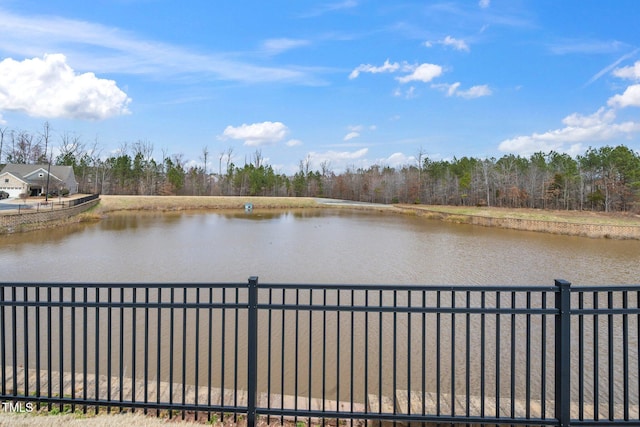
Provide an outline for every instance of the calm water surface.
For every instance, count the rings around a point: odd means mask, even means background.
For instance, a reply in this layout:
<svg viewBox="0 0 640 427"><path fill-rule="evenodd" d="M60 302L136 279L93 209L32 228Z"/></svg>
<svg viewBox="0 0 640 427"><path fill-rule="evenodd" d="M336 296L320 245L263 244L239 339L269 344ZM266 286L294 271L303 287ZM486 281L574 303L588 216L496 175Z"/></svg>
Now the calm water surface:
<svg viewBox="0 0 640 427"><path fill-rule="evenodd" d="M256 274L262 283L429 284L552 285L555 278L563 278L577 285L640 283L640 242L593 239L449 224L411 216L377 212L322 209L285 211L213 213L209 212L112 214L101 222L0 237L0 281L113 282L242 282ZM308 393L309 383L292 384L298 351L301 378L312 378L311 394L323 393L318 387L324 380L329 394L340 388L340 397L349 396L350 350L346 336L341 349L336 337L351 328L348 312L338 319L335 312L323 319L319 311L310 319L308 311L295 318L274 313L272 339L276 346L285 341L290 349L282 360L277 350L270 363L276 372L282 362L285 394ZM365 336L370 336L370 362L374 373L368 386L376 388L377 370L408 360L408 348L401 335L396 349L379 336L392 333L393 317L364 316L361 312L355 319L354 352L363 351ZM445 393L448 386L451 346L447 333L436 343L433 324L427 325L427 336L414 342L411 366L403 369L417 379L428 370L427 389L434 389L433 359L423 366L418 348L442 347L441 366ZM477 350L481 319L477 315L471 319L472 349L468 357L463 350L464 322L460 319L455 328L463 328L456 336L456 371L469 356L471 365L479 367ZM160 338L163 355L170 353L167 326L159 327L153 311L148 324L152 339ZM206 313L202 313L200 337L192 336L194 317L186 318L187 346L208 340ZM137 353L145 347L141 331L144 321L141 308L138 312L138 333L125 326L124 342L129 344L136 333ZM227 329L227 340L234 334L233 313L222 323L218 312L212 323L216 327L215 347L221 346L219 325ZM412 321L412 341L421 335L421 317L399 316L400 325ZM221 367L219 360L213 361L215 382L225 370L226 386L234 371ZM143 371L142 359L156 360L153 344L149 355L138 354L137 373ZM339 375L324 372L323 366L340 366L340 386L334 379ZM188 362L185 382L194 382L194 360ZM131 348L126 349L123 371L131 372ZM243 331L238 339L240 358L247 357ZM261 341L270 335L263 315L259 333ZM537 367L546 344L538 342L534 363ZM159 373L165 381L169 367L164 355ZM510 347L501 350L505 366L510 364ZM516 357L517 369L522 369L525 354L520 350ZM119 321L116 310L110 329L117 335ZM110 355L100 354L99 363L103 373ZM637 360L637 339L630 344L632 360ZM511 325L506 318L501 333L508 339ZM357 384L354 399L363 401L362 384ZM320 352L323 340L339 351ZM524 341L525 325L517 324L518 339ZM470 393L479 393L477 377L470 385ZM183 345L179 327L174 343L179 349ZM200 385L207 382L205 366L200 369ZM540 319L533 323L532 335L539 335ZM312 353L312 377L304 369ZM309 334L307 325L312 323L321 332ZM277 330L279 324L287 325L283 339ZM263 391L266 387L263 372L258 380ZM183 321L178 309L175 323L180 326ZM64 315L64 323L71 321L68 309ZM443 314L443 325L454 320ZM300 321L298 335L291 324ZM101 333L101 350L108 348ZM534 397L541 384L533 382ZM407 378L400 376L398 386L402 387ZM58 348L52 348L56 367ZM241 371L240 388L247 372ZM100 319L103 324L107 313L103 310ZM362 366L358 363L357 374L362 376ZM629 326L637 330L637 318ZM465 378L459 371L456 382ZM175 360L178 372L182 361ZM243 315L237 321L245 325ZM154 379L156 366L150 371ZM487 366L488 379L492 368ZM616 367L618 376L621 362Z"/></svg>
<svg viewBox="0 0 640 427"><path fill-rule="evenodd" d="M563 278L575 284L627 284L640 282L640 242L591 239L450 224L403 215L341 210L305 210L244 213L115 214L97 223L0 237L0 276L2 281L89 281L144 282L243 281L251 275L259 276L261 282L432 284L552 284L554 278Z"/></svg>

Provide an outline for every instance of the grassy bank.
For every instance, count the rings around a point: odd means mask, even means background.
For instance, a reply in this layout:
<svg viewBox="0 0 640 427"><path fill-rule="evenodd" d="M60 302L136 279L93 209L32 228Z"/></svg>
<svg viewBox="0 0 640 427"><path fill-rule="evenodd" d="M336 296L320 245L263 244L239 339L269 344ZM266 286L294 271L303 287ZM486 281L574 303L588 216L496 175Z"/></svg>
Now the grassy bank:
<svg viewBox="0 0 640 427"><path fill-rule="evenodd" d="M593 212L588 211L550 210L521 208L517 209L492 207L448 206L419 205L398 205L398 209L421 210L427 213L434 213L433 218L439 219L437 213L442 213L455 216L476 216L480 217L504 219L508 218L538 221L559 222L563 222L577 224L591 224L621 226L640 226L640 216L638 215L623 213L615 213Z"/></svg>
<svg viewBox="0 0 640 427"><path fill-rule="evenodd" d="M513 209L470 207L403 205L395 208L406 213L457 224L467 224L508 229L595 238L629 239L640 240L640 216L630 214L613 214L573 211L560 211L525 209Z"/></svg>
<svg viewBox="0 0 640 427"><path fill-rule="evenodd" d="M314 198L266 197L261 197L191 196L121 196L103 195L99 204L92 212L99 214L117 211L143 210L162 211L172 211L206 209L244 209L245 203L252 203L255 209L282 209L305 208L316 208L320 206Z"/></svg>
<svg viewBox="0 0 640 427"><path fill-rule="evenodd" d="M255 209L283 209L335 207L340 206L333 204L325 206L316 199L312 198L284 197L201 196L147 196L103 195L98 206L92 210L92 214L102 214L118 211L150 210L155 212L206 209L243 209L246 203L252 203ZM419 209L425 212L440 213L463 216L476 216L492 218L510 218L540 221L563 222L579 224L625 225L635 225L640 226L640 216L620 213L610 214L599 212L543 210L522 208L518 209L454 206L410 205L397 205L397 211L415 210ZM367 208L364 204L358 208ZM353 208L349 204L344 207Z"/></svg>
<svg viewBox="0 0 640 427"><path fill-rule="evenodd" d="M394 211L401 214L419 215L426 218L455 223L472 224L532 231L595 237L640 238L640 215L579 211L559 211L522 208L518 209L452 206L410 205L397 205L393 207L386 205L385 211ZM98 205L88 211L61 221L54 221L36 224L18 231L59 226L72 223L97 221L112 212L143 211L171 212L193 210L216 210L243 209L246 203L252 203L255 209L298 209L337 208L379 210L381 205L344 203L323 203L321 199L290 197L162 196L102 195ZM619 227L625 227L626 231L620 231ZM569 223L572 227L561 227ZM530 224L522 224L526 220Z"/></svg>

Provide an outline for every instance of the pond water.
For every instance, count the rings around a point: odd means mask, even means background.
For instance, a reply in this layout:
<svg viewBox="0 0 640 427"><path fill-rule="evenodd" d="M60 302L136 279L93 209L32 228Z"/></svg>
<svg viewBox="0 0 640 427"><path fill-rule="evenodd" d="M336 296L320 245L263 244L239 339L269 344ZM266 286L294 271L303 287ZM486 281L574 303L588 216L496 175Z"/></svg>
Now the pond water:
<svg viewBox="0 0 640 427"><path fill-rule="evenodd" d="M451 224L416 217L376 212L319 209L315 210L252 212L149 214L113 214L99 222L0 237L0 281L205 282L245 281L249 276L259 276L261 282L430 284L530 284L550 285L558 277L576 284L629 284L638 282L640 270L640 241L603 240Z"/></svg>
<svg viewBox="0 0 640 427"><path fill-rule="evenodd" d="M303 283L435 285L553 285L555 279L563 278L577 285L635 284L640 282L640 242L573 237L450 224L418 217L381 212L339 209L236 212L127 213L113 214L99 222L0 237L0 282L34 281L39 282L245 282L249 276L259 276L261 283ZM406 343L394 347L378 332L391 333L396 317L356 315L353 350L345 343L325 359L318 343L336 343L336 337L353 327L346 312L342 318L333 313L321 321L321 312L312 316L307 312L293 318L287 314L286 333L270 332L275 343L286 342L291 351L266 362L276 367L283 365L282 379L285 392L319 395L318 385L325 381L330 392L340 386L342 396L348 396L350 384L331 383L338 375L343 383L351 375L350 355L362 350L365 337L371 336L371 360L379 360L379 369L407 361L409 349ZM413 349L441 347L442 378L450 378L449 366L456 371L467 362L479 367L477 348L482 318L477 315L465 326L462 316L456 325L456 363L451 365L451 328L434 342L435 322L427 326L429 337L420 338L421 315L399 317L400 324L412 324ZM169 347L168 330L158 325L154 311L148 324L150 337L161 339L163 355L182 346L183 337L190 347L197 341L207 342L208 321L204 312L199 337L175 335L175 347ZM226 351L245 339L243 330L233 338L235 321L245 325L244 312L238 320L231 311L223 323L217 313L212 324L218 332L220 323L231 341ZM144 349L142 326L146 322L138 309L138 333L129 326L122 330L124 343L137 342L135 353ZM520 343L528 333L522 323L511 324L505 315L501 336L507 343L513 327ZM416 353L407 374L419 378L425 369ZM231 362L224 369L216 360L214 383L223 371L228 381L234 374ZM300 374L315 385L292 383L299 349ZM534 365L539 366L546 344L538 339ZM126 347L123 371L131 373L132 351ZM637 341L630 343L633 370L638 367ZM137 372L142 372L142 359L154 360L155 353L137 355ZM263 315L259 333L261 341L270 335ZM313 376L303 369L309 354L313 354ZM340 373L329 374L317 367L339 365ZM463 351L466 327L472 341L469 353ZM116 309L111 327L117 340L119 323ZM166 380L168 365L164 359L157 372ZM104 353L97 359L103 372L110 356ZM502 347L505 366L510 365L510 347ZM192 334L194 318L187 316L184 330ZM533 321L532 335L538 334L543 322L539 319ZM363 401L362 384L357 384L354 399ZM522 370L524 353L519 351L516 358L517 369ZM275 313L273 323L285 325L284 315ZM321 328L310 337L307 325L318 324ZM194 365L190 361L185 376L194 379ZM53 366L57 366L59 349L53 346ZM207 368L201 367L199 381L205 384ZM102 333L99 347L104 352L108 346ZM457 373L458 389L464 386L464 376ZM92 310L89 311L89 329L95 328ZM69 324L71 313L65 309L63 324ZM429 389L438 381L430 371ZM454 318L443 315L442 324L452 323ZM374 372L369 386L381 381ZM260 373L260 386L265 389L264 372ZM478 392L477 377L469 391ZM616 375L620 375L622 363L616 361ZM100 322L104 322L108 313L101 309ZM240 348L239 358L246 358L246 348ZM291 328L291 321L300 322L300 329ZM548 329L552 328L553 317L547 317ZM629 326L637 332L637 318ZM533 381L531 386L538 390L541 383ZM61 329L54 318L53 330ZM548 378L547 387L552 387L552 378ZM397 335L400 343L407 335ZM7 310L6 325L11 322ZM90 354L89 370L94 361ZM553 363L550 353L546 363ZM177 313L178 326L183 322ZM179 371L181 359L175 365Z"/></svg>

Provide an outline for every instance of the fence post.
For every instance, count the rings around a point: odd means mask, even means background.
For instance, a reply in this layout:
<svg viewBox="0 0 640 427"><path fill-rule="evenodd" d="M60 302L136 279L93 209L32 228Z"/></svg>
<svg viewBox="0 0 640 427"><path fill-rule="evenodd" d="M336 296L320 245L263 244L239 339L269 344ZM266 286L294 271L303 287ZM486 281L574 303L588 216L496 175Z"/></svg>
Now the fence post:
<svg viewBox="0 0 640 427"><path fill-rule="evenodd" d="M248 279L248 346L247 391L248 395L247 402L247 427L255 427L256 419L257 380L257 323L258 317L257 313L258 295L258 276L253 276Z"/></svg>
<svg viewBox="0 0 640 427"><path fill-rule="evenodd" d="M571 303L570 282L563 280L555 280L555 285L557 289L555 296L555 306L559 312L555 319L555 417L559 423L560 427L570 426L570 370L571 344L570 346L571 335L570 331L571 325L570 319Z"/></svg>

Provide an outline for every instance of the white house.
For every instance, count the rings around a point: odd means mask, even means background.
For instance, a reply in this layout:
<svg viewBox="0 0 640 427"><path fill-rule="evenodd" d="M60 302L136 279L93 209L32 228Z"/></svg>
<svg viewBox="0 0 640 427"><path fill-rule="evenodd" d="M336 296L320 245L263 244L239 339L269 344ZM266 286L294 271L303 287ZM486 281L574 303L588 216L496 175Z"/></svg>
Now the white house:
<svg viewBox="0 0 640 427"><path fill-rule="evenodd" d="M69 190L69 194L74 194L78 192L78 186L72 166L60 166L17 164L7 164L0 173L0 190L9 193L9 197L17 197L23 193L33 196L43 195L48 187L49 192L58 191L65 189Z"/></svg>

